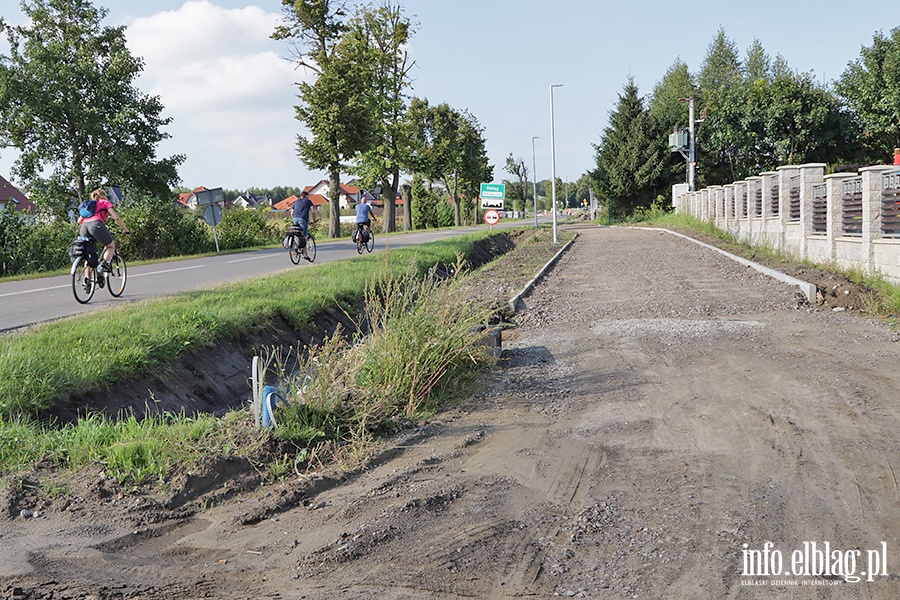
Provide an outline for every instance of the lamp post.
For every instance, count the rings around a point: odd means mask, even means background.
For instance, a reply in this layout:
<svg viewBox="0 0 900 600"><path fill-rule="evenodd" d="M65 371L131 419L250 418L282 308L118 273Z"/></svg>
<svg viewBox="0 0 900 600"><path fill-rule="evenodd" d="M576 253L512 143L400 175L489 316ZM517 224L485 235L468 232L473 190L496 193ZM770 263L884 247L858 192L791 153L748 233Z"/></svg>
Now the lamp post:
<svg viewBox="0 0 900 600"><path fill-rule="evenodd" d="M536 173L535 150L535 145L534 143L536 139L540 139L539 136L532 137L533 157L533 195L534 209L535 227L539 228L538 217L537 203L536 184Z"/></svg>
<svg viewBox="0 0 900 600"><path fill-rule="evenodd" d="M562 87L562 84L552 84L550 87L550 100L551 134L551 175L552 197L552 217L553 239L554 244L558 243L557 227L556 186L555 153L555 130L554 121L553 98L553 89L557 87Z"/></svg>

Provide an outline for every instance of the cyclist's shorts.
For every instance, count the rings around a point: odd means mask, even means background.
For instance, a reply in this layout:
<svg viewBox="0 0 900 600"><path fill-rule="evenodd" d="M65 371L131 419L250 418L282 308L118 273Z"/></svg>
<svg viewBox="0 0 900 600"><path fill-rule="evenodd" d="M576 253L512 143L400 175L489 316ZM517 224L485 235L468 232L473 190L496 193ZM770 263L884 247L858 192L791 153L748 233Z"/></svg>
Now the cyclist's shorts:
<svg viewBox="0 0 900 600"><path fill-rule="evenodd" d="M365 221L359 222L356 223L357 228L361 228L363 226L367 226L371 228L371 223L370 219Z"/></svg>
<svg viewBox="0 0 900 600"><path fill-rule="evenodd" d="M106 246L112 243L113 237L111 233L103 222L99 220L90 220L82 223L80 230L80 235L93 237L99 245Z"/></svg>
<svg viewBox="0 0 900 600"><path fill-rule="evenodd" d="M293 217L292 220L294 224L301 228L302 234L304 238L308 237L308 221L300 217Z"/></svg>

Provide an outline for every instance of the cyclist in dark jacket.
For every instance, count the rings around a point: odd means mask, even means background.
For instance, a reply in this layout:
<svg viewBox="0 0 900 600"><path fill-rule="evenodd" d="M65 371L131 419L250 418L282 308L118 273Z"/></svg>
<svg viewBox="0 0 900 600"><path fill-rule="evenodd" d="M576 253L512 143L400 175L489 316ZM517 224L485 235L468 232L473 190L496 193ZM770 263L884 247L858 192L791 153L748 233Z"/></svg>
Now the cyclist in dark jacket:
<svg viewBox="0 0 900 600"><path fill-rule="evenodd" d="M375 218L374 216L372 207L366 203L365 199L361 196L356 207L356 229L354 233L353 241L355 242L360 229L366 227L369 233L371 232L371 220Z"/></svg>
<svg viewBox="0 0 900 600"><path fill-rule="evenodd" d="M310 199L307 191L302 191L299 199L294 202L292 206L292 220L294 224L298 226L301 230L304 240L308 239L308 225L311 211L315 212L315 207ZM305 243L302 248L302 254L305 259L310 260L307 254Z"/></svg>

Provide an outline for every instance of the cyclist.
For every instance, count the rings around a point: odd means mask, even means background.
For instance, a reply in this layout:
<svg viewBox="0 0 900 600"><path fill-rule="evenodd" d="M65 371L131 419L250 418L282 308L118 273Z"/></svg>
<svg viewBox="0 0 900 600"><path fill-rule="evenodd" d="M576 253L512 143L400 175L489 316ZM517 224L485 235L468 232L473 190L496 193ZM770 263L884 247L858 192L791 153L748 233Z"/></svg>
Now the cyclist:
<svg viewBox="0 0 900 600"><path fill-rule="evenodd" d="M99 273L110 270L109 262L115 253L115 242L112 234L108 229L105 223L108 216L112 216L120 227L123 234L129 234L128 229L121 218L116 212L111 204L105 191L101 189L96 189L91 192L91 198L97 202L93 217L79 217L77 222L80 226L80 235L94 238L99 243L104 246L98 271Z"/></svg>
<svg viewBox="0 0 900 600"><path fill-rule="evenodd" d="M353 240L355 242L359 232L363 227L367 228L369 235L371 232L371 220L375 219L372 207L367 204L364 197L360 196L358 203L356 206L356 229Z"/></svg>
<svg viewBox="0 0 900 600"><path fill-rule="evenodd" d="M292 222L300 228L304 240L308 239L308 226L311 210L315 216L315 207L310 199L307 191L302 191L299 199L296 199L292 206ZM302 248L302 255L306 260L312 262L307 254L306 243Z"/></svg>

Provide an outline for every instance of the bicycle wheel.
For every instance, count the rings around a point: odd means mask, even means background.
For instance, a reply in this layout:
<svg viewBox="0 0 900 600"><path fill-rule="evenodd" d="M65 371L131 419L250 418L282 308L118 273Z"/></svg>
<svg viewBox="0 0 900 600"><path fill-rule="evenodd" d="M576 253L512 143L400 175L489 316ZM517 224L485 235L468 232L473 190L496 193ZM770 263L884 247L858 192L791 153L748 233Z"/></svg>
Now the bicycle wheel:
<svg viewBox="0 0 900 600"><path fill-rule="evenodd" d="M357 250L359 254L362 254L365 245L362 241L362 230L358 228L355 233L355 241Z"/></svg>
<svg viewBox="0 0 900 600"><path fill-rule="evenodd" d="M312 233L310 233L307 242L307 254L310 262L314 262L316 257L317 252L315 239Z"/></svg>
<svg viewBox="0 0 900 600"><path fill-rule="evenodd" d="M291 245L289 251L291 260L295 265L299 264L302 258L302 250L300 246L299 237L297 236L292 236Z"/></svg>
<svg viewBox="0 0 900 600"><path fill-rule="evenodd" d="M84 257L78 257L73 264L71 270L73 291L75 298L79 303L84 304L88 303L93 296L96 288L96 284L94 270L88 271L89 267L87 261Z"/></svg>
<svg viewBox="0 0 900 600"><path fill-rule="evenodd" d="M120 297L124 291L127 278L127 271L124 259L117 250L110 262L110 271L105 274L108 287L110 294L114 297Z"/></svg>
<svg viewBox="0 0 900 600"><path fill-rule="evenodd" d="M368 235L368 239L366 243L366 247L367 251L371 253L373 251L374 247L374 239L375 237L374 232L370 231Z"/></svg>

